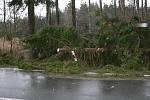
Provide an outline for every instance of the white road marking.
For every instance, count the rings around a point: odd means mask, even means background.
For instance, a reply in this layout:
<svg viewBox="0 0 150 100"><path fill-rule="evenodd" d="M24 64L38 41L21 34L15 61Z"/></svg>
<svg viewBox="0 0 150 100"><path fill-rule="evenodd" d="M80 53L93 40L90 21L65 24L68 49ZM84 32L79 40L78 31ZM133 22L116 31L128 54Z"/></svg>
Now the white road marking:
<svg viewBox="0 0 150 100"><path fill-rule="evenodd" d="M23 100L25 99L21 99L11 98L6 98L0 97L0 100Z"/></svg>

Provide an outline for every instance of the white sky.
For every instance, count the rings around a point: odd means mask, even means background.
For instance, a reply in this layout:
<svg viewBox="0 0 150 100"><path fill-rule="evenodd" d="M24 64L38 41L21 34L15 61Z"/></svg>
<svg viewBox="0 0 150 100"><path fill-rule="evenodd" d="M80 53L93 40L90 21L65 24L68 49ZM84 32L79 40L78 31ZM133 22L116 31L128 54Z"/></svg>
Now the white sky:
<svg viewBox="0 0 150 100"><path fill-rule="evenodd" d="M43 9L43 5L39 5L41 6L36 7L35 14L38 15L39 15L39 14L43 16L44 15L46 14L45 9L44 7ZM62 10L64 10L66 6L71 0L59 0L59 8ZM89 0L76 0L76 8L80 8L80 5L81 3L85 3L86 1L87 5ZM103 2L103 4L108 4L108 5L112 3L113 0L102 0ZM98 3L99 5L99 0L91 0L91 3ZM146 0L148 1L148 6L150 6L150 0ZM128 1L130 0L125 0ZM55 0L53 0L53 1L54 1ZM117 1L118 3L118 0Z"/></svg>
<svg viewBox="0 0 150 100"><path fill-rule="evenodd" d="M44 5L40 5L36 7L35 8L35 14L39 16L45 16L46 14L46 10L44 9L46 9ZM66 6L71 0L59 0L59 8L62 10L64 10ZM76 0L76 8L79 8L81 3L85 3L85 1L88 5L88 0ZM3 2L0 0L0 20L2 20L3 16ZM103 4L104 3L110 4L112 0L103 0ZM27 8L22 14L21 12L21 16L27 16ZM96 3L96 1L99 5L99 0L91 0L91 3ZM6 0L7 2L12 0ZM52 0L54 1L56 0Z"/></svg>
<svg viewBox="0 0 150 100"><path fill-rule="evenodd" d="M35 14L39 16L45 16L46 14L45 6L44 5L40 5L37 7L35 7ZM66 6L71 0L59 0L59 8L62 10L64 10ZM2 20L3 16L3 2L2 1L4 0L0 0L0 20ZM76 0L76 8L79 8L81 3L82 3L86 2L88 5L88 0ZM101 0L103 1L103 5L104 3L109 5L113 0ZM23 16L27 16L27 10L25 11L22 13L21 14L21 18ZM99 0L91 0L91 3L98 3L99 5ZM148 1L148 6L150 6L150 0L146 0ZM12 1L10 0L5 0L8 1ZM129 0L125 0L127 1ZM117 1L118 3L118 0Z"/></svg>
<svg viewBox="0 0 150 100"><path fill-rule="evenodd" d="M66 6L71 0L59 0L59 8L62 10L64 10ZM46 8L43 8L43 5L38 6L40 7L36 7L36 9L35 13L37 14L41 13L41 15L45 15L45 11L41 11L41 10ZM80 4L83 3L85 3L85 1L88 5L88 0L76 0L76 8L80 8ZM103 0L103 4L104 3L110 4L112 0ZM98 3L99 5L99 0L91 0L92 3Z"/></svg>

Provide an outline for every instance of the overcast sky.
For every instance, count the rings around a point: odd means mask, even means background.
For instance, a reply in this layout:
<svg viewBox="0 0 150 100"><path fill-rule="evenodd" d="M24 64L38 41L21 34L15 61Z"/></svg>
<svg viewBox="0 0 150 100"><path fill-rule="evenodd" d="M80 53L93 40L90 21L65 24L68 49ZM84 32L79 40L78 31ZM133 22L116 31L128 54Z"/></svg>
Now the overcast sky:
<svg viewBox="0 0 150 100"><path fill-rule="evenodd" d="M37 7L35 7L35 14L39 16L45 16L46 14L45 6L44 5L40 5ZM64 10L66 6L71 0L59 0L59 8L62 10ZM83 3L87 3L88 5L88 0L76 0L76 8L80 8L80 4ZM0 0L0 20L2 20L3 16L3 4L2 0ZM103 0L103 5L104 3L109 5L113 0ZM27 10L22 13L21 12L21 16L27 16ZM98 3L99 5L99 0L91 0L92 3ZM150 4L150 0L146 0L148 1L148 7ZM8 1L12 1L10 0L5 0ZM127 1L129 0L125 0ZM118 0L117 1L118 3Z"/></svg>
<svg viewBox="0 0 150 100"><path fill-rule="evenodd" d="M37 7L35 7L35 14L39 16L45 16L46 15L45 6L44 5L40 5ZM71 0L59 0L59 8L63 11L64 10L66 6ZM76 8L80 8L80 4L83 3L87 3L88 5L88 0L76 0ZM3 4L2 0L0 0L0 20L2 20L3 16ZM110 4L112 0L103 0L103 3ZM22 14L21 12L21 16L26 16L27 14L27 8ZM92 3L98 3L99 5L99 0L91 0ZM7 2L12 0L6 0Z"/></svg>
<svg viewBox="0 0 150 100"><path fill-rule="evenodd" d="M71 0L59 0L59 8L62 10L64 10L66 6ZM36 12L34 13L38 14L41 13L41 15L45 15L45 11L42 10L46 8L43 8L43 5L38 6L40 7L36 7ZM80 4L83 3L88 3L88 0L76 0L76 8L80 8ZM103 4L104 3L110 4L112 0L103 0ZM98 3L99 5L99 0L91 0L92 3Z"/></svg>

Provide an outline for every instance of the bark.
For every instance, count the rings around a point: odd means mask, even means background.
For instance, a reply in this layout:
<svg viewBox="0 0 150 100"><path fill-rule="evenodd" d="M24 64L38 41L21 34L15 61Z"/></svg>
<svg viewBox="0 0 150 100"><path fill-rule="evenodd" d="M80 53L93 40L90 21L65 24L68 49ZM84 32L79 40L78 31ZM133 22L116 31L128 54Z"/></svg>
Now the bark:
<svg viewBox="0 0 150 100"><path fill-rule="evenodd" d="M34 34L35 32L35 19L34 6L34 0L28 0L28 20L29 30L29 34Z"/></svg>
<svg viewBox="0 0 150 100"><path fill-rule="evenodd" d="M140 13L139 12L139 0L136 0L136 4L137 10L137 15L139 18Z"/></svg>
<svg viewBox="0 0 150 100"><path fill-rule="evenodd" d="M72 23L73 27L76 27L76 13L75 4L75 0L73 0L71 1L72 7Z"/></svg>
<svg viewBox="0 0 150 100"><path fill-rule="evenodd" d="M17 14L16 10L16 6L15 5L13 9L14 21L14 31L15 33L17 28L16 23L16 12Z"/></svg>
<svg viewBox="0 0 150 100"><path fill-rule="evenodd" d="M56 12L57 24L58 26L60 24L59 15L59 4L58 0L56 0Z"/></svg>
<svg viewBox="0 0 150 100"><path fill-rule="evenodd" d="M51 12L52 8L50 6L49 11L49 25L52 25L52 10Z"/></svg>
<svg viewBox="0 0 150 100"><path fill-rule="evenodd" d="M89 34L91 31L91 1L89 0Z"/></svg>
<svg viewBox="0 0 150 100"><path fill-rule="evenodd" d="M114 0L114 7L115 17L117 17L117 11L116 0Z"/></svg>
<svg viewBox="0 0 150 100"><path fill-rule="evenodd" d="M14 21L13 26L13 33L16 33L17 32L17 28L16 21L17 15L16 6L14 4L13 9L13 17ZM10 53L13 53L13 38L12 36L11 43L11 48ZM10 29L10 34L11 32L11 27ZM11 25L10 24L10 26L11 26Z"/></svg>
<svg viewBox="0 0 150 100"><path fill-rule="evenodd" d="M99 0L100 8L101 14L103 9L102 6L102 0Z"/></svg>
<svg viewBox="0 0 150 100"><path fill-rule="evenodd" d="M48 27L50 25L49 21L50 23L50 7L49 0L46 0L46 23Z"/></svg>
<svg viewBox="0 0 150 100"><path fill-rule="evenodd" d="M119 6L120 12L122 17L125 18L125 0L119 0Z"/></svg>
<svg viewBox="0 0 150 100"><path fill-rule="evenodd" d="M148 16L147 5L147 0L145 0L145 16L146 20L148 20Z"/></svg>
<svg viewBox="0 0 150 100"><path fill-rule="evenodd" d="M4 13L4 25L6 22L6 2L7 1L3 0L4 8L3 7Z"/></svg>
<svg viewBox="0 0 150 100"><path fill-rule="evenodd" d="M135 2L137 1L133 0L133 16L135 16Z"/></svg>
<svg viewBox="0 0 150 100"><path fill-rule="evenodd" d="M142 0L141 7L142 11L141 15L142 13L142 21L144 18L144 1Z"/></svg>
<svg viewBox="0 0 150 100"><path fill-rule="evenodd" d="M10 44L11 45L10 50L10 54L14 53L13 52L13 43L12 30L12 23L10 21L9 25L10 24L9 32Z"/></svg>
<svg viewBox="0 0 150 100"><path fill-rule="evenodd" d="M6 27L6 2L7 1L3 0L4 8L3 9L4 17L3 15L4 19L4 33L3 46L3 51L4 49L5 43L5 39Z"/></svg>
<svg viewBox="0 0 150 100"><path fill-rule="evenodd" d="M10 54L14 53L13 52L12 48L13 50L13 42L12 29L12 23L9 19L9 34L7 34L8 38L8 40L10 43ZM9 15L11 18L12 15L11 8L9 6ZM13 15L14 13L14 8L13 10Z"/></svg>

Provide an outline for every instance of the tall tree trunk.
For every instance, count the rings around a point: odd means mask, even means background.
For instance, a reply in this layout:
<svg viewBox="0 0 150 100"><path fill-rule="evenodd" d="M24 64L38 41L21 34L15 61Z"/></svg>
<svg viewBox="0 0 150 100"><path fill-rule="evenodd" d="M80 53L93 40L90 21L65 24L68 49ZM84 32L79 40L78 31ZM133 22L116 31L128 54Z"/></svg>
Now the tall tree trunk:
<svg viewBox="0 0 150 100"><path fill-rule="evenodd" d="M102 0L99 0L100 8L101 14L103 9L102 4Z"/></svg>
<svg viewBox="0 0 150 100"><path fill-rule="evenodd" d="M145 0L145 16L146 20L148 20L148 16L147 5L147 0Z"/></svg>
<svg viewBox="0 0 150 100"><path fill-rule="evenodd" d="M122 9L121 0L119 0L119 16L122 16Z"/></svg>
<svg viewBox="0 0 150 100"><path fill-rule="evenodd" d="M116 0L114 0L114 9L115 17L117 17L117 9Z"/></svg>
<svg viewBox="0 0 150 100"><path fill-rule="evenodd" d="M125 19L125 0L119 0L119 5L120 13L123 19L124 17Z"/></svg>
<svg viewBox="0 0 150 100"><path fill-rule="evenodd" d="M136 0L136 2L137 14L136 12L138 19L139 17L139 22L141 20L140 16L141 18L140 13L140 7L139 0Z"/></svg>
<svg viewBox="0 0 150 100"><path fill-rule="evenodd" d="M34 6L34 0L28 0L28 23L29 31L28 29L29 33L30 34L34 34L35 32L35 16L34 9L35 11ZM32 56L33 58L37 58L38 56L36 48L32 48Z"/></svg>
<svg viewBox="0 0 150 100"><path fill-rule="evenodd" d="M57 24L58 26L60 24L59 15L59 4L58 0L56 0L56 12Z"/></svg>
<svg viewBox="0 0 150 100"><path fill-rule="evenodd" d="M91 1L89 0L89 34L91 31Z"/></svg>
<svg viewBox="0 0 150 100"><path fill-rule="evenodd" d="M16 21L17 15L16 6L14 4L13 9L13 21L14 19L13 28L13 33L16 33L17 32L17 28ZM13 50L13 38L12 36L11 43L11 48L10 53L14 53L12 52Z"/></svg>
<svg viewBox="0 0 150 100"><path fill-rule="evenodd" d="M139 0L136 0L136 4L137 10L137 15L139 18L140 13L139 12Z"/></svg>
<svg viewBox="0 0 150 100"><path fill-rule="evenodd" d="M50 6L49 11L49 25L52 25L52 8Z"/></svg>
<svg viewBox="0 0 150 100"><path fill-rule="evenodd" d="M3 50L4 52L5 43L5 39L6 27L6 2L7 1L3 0L3 4L4 6L3 10L4 16L3 15L4 21L4 34L3 37L4 35L3 40Z"/></svg>
<svg viewBox="0 0 150 100"><path fill-rule="evenodd" d="M13 42L12 29L12 24L10 20L9 25L9 33L10 45L10 54L14 53L13 52Z"/></svg>
<svg viewBox="0 0 150 100"><path fill-rule="evenodd" d="M49 0L46 0L46 23L48 27L50 25L49 21L50 23L50 7Z"/></svg>
<svg viewBox="0 0 150 100"><path fill-rule="evenodd" d="M142 20L144 20L144 1L142 0L141 7L142 11L141 14L142 16Z"/></svg>
<svg viewBox="0 0 150 100"><path fill-rule="evenodd" d="M34 6L34 0L28 0L28 20L29 30L29 34L34 34L35 32L35 19Z"/></svg>
<svg viewBox="0 0 150 100"><path fill-rule="evenodd" d="M16 15L17 17L16 13L17 14L16 10L16 6L14 5L13 11L14 23L14 33L16 33L17 26L16 25Z"/></svg>
<svg viewBox="0 0 150 100"><path fill-rule="evenodd" d="M72 8L72 24L75 28L76 26L76 11L75 4L75 0L71 0Z"/></svg>
<svg viewBox="0 0 150 100"><path fill-rule="evenodd" d="M6 2L7 1L3 0L3 4L4 6L3 10L4 16L4 24L6 24Z"/></svg>
<svg viewBox="0 0 150 100"><path fill-rule="evenodd" d="M125 4L125 0L122 0L123 10L122 8L123 14L124 19L125 17L126 9Z"/></svg>
<svg viewBox="0 0 150 100"><path fill-rule="evenodd" d="M133 18L135 15L135 2L137 1L133 0Z"/></svg>

